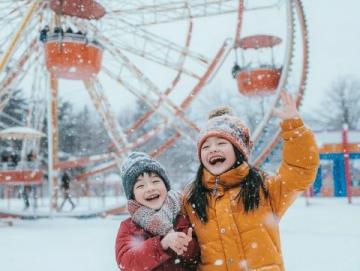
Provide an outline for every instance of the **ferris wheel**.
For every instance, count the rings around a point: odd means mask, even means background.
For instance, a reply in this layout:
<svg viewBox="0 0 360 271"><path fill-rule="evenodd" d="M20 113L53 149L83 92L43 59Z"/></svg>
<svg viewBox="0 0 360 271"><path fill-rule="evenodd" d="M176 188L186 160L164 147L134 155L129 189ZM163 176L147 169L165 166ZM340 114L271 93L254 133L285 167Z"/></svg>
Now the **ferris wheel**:
<svg viewBox="0 0 360 271"><path fill-rule="evenodd" d="M48 172L48 188L52 200L48 207L53 211L57 204L57 171L86 165L92 168L77 178L81 181L99 172L117 167L125 155L161 135L166 135L166 140L162 144L154 146L151 155L158 156L171 149L180 137L193 141L199 131L199 119L190 112L198 108L207 109L211 98L215 107L218 88L217 78L224 77L234 91L229 102L243 113L251 113L254 145L252 163L261 164L274 153L280 138L278 123L272 115L272 109L278 105L280 92L284 90L292 93L300 105L305 88L308 66L308 35L303 7L300 0L248 1L241 0L145 1L73 0L5 0L0 2L0 112L4 109L18 87L29 93L30 108L27 116L27 126L42 132L46 118L49 146L48 169L38 169ZM57 106L58 96L63 92L72 95L66 89L70 84L75 82L81 86L82 90L99 114L112 144L112 152L62 161L58 157L58 125ZM116 119L115 110L135 103L142 104L146 110L136 120L123 128ZM12 173L2 169L0 184L9 186L29 183L38 184L43 182L43 174L25 176L13 173L20 170L14 169ZM28 140L23 143L24 152L40 148L37 140ZM124 206L105 205L101 213L122 211ZM14 207L9 207L6 212L25 215Z"/></svg>

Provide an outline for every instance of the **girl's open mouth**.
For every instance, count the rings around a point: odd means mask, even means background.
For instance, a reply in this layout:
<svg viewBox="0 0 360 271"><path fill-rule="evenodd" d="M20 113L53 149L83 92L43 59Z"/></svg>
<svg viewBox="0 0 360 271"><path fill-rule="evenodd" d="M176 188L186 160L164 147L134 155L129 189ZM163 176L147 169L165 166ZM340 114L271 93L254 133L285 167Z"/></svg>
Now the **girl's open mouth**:
<svg viewBox="0 0 360 271"><path fill-rule="evenodd" d="M212 165L214 165L218 163L222 163L226 160L225 157L219 156L214 156L216 157L212 157L209 159L209 163Z"/></svg>

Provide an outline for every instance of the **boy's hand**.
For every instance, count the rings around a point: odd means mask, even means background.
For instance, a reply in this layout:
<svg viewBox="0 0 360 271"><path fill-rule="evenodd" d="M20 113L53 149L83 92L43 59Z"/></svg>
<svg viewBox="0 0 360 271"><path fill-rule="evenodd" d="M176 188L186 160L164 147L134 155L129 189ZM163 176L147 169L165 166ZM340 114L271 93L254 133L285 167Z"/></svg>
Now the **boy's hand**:
<svg viewBox="0 0 360 271"><path fill-rule="evenodd" d="M192 234L193 230L192 227L189 227L187 234L187 235L189 242L192 240Z"/></svg>
<svg viewBox="0 0 360 271"><path fill-rule="evenodd" d="M189 235L192 236L192 229L189 228L188 233L186 234L182 232L169 232L161 241L161 245L163 249L163 250L167 250L169 247L179 255L182 255L187 249L188 243L191 241L192 237L189 238Z"/></svg>
<svg viewBox="0 0 360 271"><path fill-rule="evenodd" d="M283 105L281 109L273 109L273 114L280 118L280 119L284 120L288 119L299 118L300 116L296 106L296 102L292 95L283 91L282 93L281 91L280 97Z"/></svg>

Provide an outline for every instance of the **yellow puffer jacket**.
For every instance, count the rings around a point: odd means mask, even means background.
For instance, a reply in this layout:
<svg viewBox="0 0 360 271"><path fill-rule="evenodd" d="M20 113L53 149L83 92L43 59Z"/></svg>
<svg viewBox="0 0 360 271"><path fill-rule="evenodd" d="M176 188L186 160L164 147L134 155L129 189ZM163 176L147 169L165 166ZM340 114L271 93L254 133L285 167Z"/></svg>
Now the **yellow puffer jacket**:
<svg viewBox="0 0 360 271"><path fill-rule="evenodd" d="M312 132L305 127L301 119L293 119L282 122L282 134L284 141L283 160L277 175L266 178L266 185L269 192L269 200L265 199L262 193L259 208L252 212L245 213L242 204L236 197L239 192L239 183L248 175L249 167L246 163L219 176L214 176L204 169L203 184L210 189L214 187L216 177L218 184L217 193L208 194L208 222L204 225L196 215L190 203L185 201L184 206L196 233L201 250L201 261L197 270L205 271L209 270L250 271L283 271L284 267L281 249L279 231L279 221L287 209L301 192L305 191L314 181L319 163L319 153Z"/></svg>

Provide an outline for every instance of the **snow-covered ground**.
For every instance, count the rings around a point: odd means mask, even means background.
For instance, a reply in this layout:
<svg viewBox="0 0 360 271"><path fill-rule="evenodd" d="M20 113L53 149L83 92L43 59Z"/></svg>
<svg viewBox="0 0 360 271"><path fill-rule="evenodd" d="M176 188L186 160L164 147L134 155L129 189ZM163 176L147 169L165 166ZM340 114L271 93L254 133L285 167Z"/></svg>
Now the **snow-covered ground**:
<svg viewBox="0 0 360 271"><path fill-rule="evenodd" d="M83 216L84 217L91 216L96 213L100 213L107 210L117 207L121 207L126 205L126 198L123 196L119 196L117 197L90 197L86 198L74 197L72 199L76 206L75 209L71 209L71 205L67 200L65 203L62 210L57 212L52 212L51 215L55 217ZM5 199L0 199L0 212L9 213L9 212L16 215L44 217L48 217L50 213L49 208L49 201L46 197L45 199L41 198L38 200L36 205L33 198L30 198L30 208L24 210L24 203L23 199L18 198L9 200ZM60 206L63 200L62 195L58 199L58 206Z"/></svg>
<svg viewBox="0 0 360 271"><path fill-rule="evenodd" d="M120 221L127 216L90 219L82 219L66 218L31 220L15 220L13 228L2 224L0 228L0 271L6 271L92 271L118 271L114 258L114 241ZM288 211L281 223L281 235L286 268L289 271L337 271L341 270L360 271L360 198L355 198L352 205L348 205L345 198L329 199L310 199L310 206L306 207L304 198L300 198Z"/></svg>

